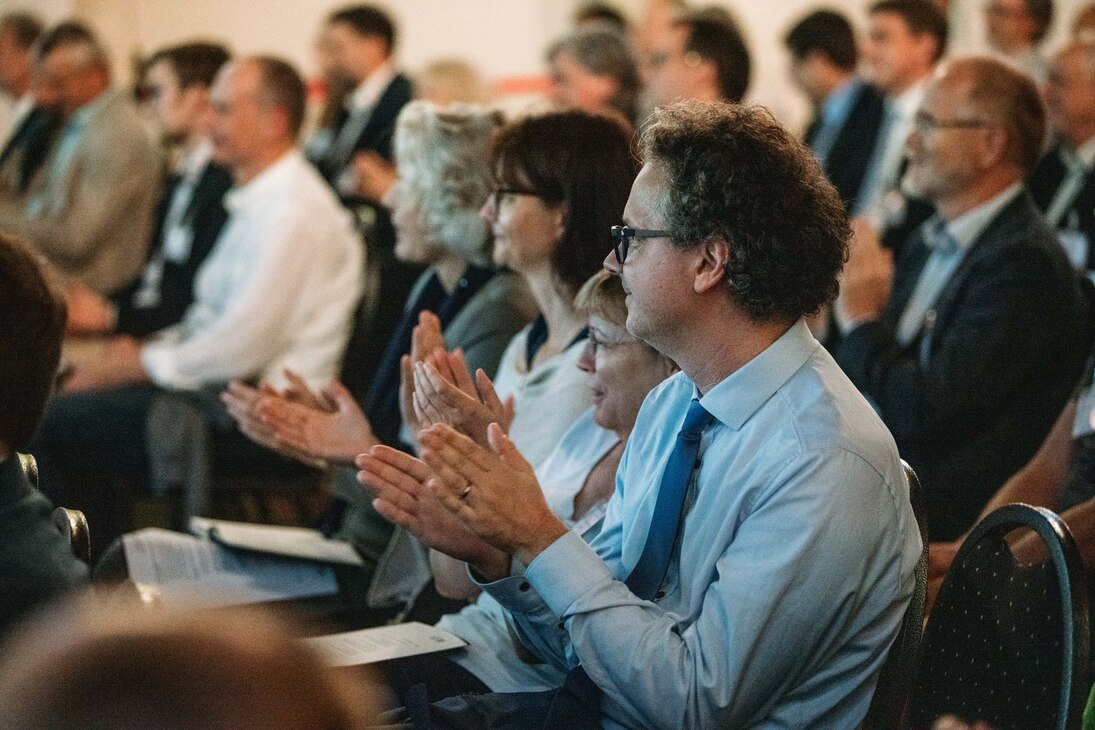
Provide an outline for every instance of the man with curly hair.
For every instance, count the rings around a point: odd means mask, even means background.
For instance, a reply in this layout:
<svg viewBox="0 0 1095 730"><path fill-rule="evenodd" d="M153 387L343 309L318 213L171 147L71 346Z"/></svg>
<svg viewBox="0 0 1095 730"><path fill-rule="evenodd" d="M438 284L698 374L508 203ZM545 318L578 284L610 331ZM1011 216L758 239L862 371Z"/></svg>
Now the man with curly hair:
<svg viewBox="0 0 1095 730"><path fill-rule="evenodd" d="M911 597L921 543L896 447L882 422L811 334L802 318L834 298L850 232L841 201L812 156L762 109L691 100L657 110L641 137L645 164L635 182L605 267L618 275L627 294L627 327L682 368L647 396L623 455L601 534L588 545L553 516L530 469L497 425L490 426L490 451L440 425L421 431L424 459L434 471L427 487L465 528L497 549L470 564L476 581L507 609L525 650L569 673L544 710L553 727L858 727L868 709L879 671ZM436 703L431 716L439 726L460 727L485 704L496 710L499 696ZM474 716L488 727L486 712Z"/></svg>

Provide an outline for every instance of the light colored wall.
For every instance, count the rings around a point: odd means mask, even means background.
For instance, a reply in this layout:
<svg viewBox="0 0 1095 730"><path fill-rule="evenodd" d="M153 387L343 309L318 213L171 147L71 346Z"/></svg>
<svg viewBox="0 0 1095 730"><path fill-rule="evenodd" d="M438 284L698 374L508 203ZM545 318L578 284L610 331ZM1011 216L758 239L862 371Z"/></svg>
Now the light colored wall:
<svg viewBox="0 0 1095 730"><path fill-rule="evenodd" d="M93 23L113 50L115 64L122 79L129 81L131 58L171 43L202 36L226 40L237 53L274 52L291 59L307 74L313 70L311 47L317 28L326 14L351 0L28 0L0 0L0 13L17 8L32 9L51 21L74 14ZM463 56L477 65L490 79L535 75L543 72L542 53L549 41L567 29L570 14L580 0L377 0L397 18L401 34L399 61L412 70L439 56ZM788 82L782 37L787 27L805 12L822 5L841 9L862 26L866 0L714 0L732 10L748 33L747 41L754 60L754 74L748 99L769 106L777 116L793 127L801 126L807 114L806 104ZM981 9L985 0L952 0L952 53L983 50ZM1086 0L1057 0L1058 18L1047 48L1059 45L1076 11ZM636 18L647 0L615 0L618 7Z"/></svg>

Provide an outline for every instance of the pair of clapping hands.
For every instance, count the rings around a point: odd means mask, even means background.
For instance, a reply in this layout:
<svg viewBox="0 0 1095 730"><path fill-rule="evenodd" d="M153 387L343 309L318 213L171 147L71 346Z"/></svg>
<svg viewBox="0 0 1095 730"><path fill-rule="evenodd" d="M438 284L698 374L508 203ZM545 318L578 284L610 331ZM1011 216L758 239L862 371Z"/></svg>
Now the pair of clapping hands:
<svg viewBox="0 0 1095 730"><path fill-rule="evenodd" d="M289 385L280 391L266 382L255 388L238 381L232 381L221 396L229 413L248 437L280 453L313 465L324 465L330 462L351 464L354 458L379 442L366 415L353 396L341 382L333 381L319 393L314 392L297 374L288 369L284 372ZM507 428L512 418L512 402L502 403L487 376L480 370L473 384L461 351L446 352L439 321L433 313L422 312L412 335L412 351L401 359L400 408L402 420L415 435L423 428L436 423L447 423L467 434L481 434L477 440L486 444L486 425L495 421Z"/></svg>
<svg viewBox="0 0 1095 730"><path fill-rule="evenodd" d="M316 466L338 463L357 463L360 481L376 493L375 507L382 515L418 536L427 545L476 566L485 575L508 571L510 555L526 556L545 547L566 530L546 505L533 471L505 434L513 417L513 398L501 401L485 373L479 369L472 379L461 351L446 352L438 318L424 311L413 331L411 353L401 358L400 410L403 422L415 436L422 459L379 444L363 411L343 384L334 381L317 394L296 374L286 370L289 385L281 391L264 382L257 389L234 380L221 397L246 436L282 454Z"/></svg>

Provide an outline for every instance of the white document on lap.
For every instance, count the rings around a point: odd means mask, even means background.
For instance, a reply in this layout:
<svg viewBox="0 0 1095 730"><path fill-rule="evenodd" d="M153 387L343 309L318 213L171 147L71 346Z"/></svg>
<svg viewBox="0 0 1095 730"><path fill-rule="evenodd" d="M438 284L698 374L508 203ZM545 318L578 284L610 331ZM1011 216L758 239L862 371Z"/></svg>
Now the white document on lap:
<svg viewBox="0 0 1095 730"><path fill-rule="evenodd" d="M231 549L211 541L167 530L151 528L127 534L122 539L130 576L146 602L175 605L189 603L224 606L334 594L339 590L333 568L323 563L287 559Z"/></svg>

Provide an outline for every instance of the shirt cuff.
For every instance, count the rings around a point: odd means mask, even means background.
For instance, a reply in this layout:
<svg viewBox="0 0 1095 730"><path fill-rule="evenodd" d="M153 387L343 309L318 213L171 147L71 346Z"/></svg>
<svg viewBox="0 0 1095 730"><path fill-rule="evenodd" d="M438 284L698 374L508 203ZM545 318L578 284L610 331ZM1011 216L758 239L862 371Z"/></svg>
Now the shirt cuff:
<svg viewBox="0 0 1095 730"><path fill-rule="evenodd" d="M615 581L616 577L600 557L581 536L572 531L568 531L534 559L527 569L525 576L555 614L562 617L578 598L599 586Z"/></svg>
<svg viewBox="0 0 1095 730"><path fill-rule="evenodd" d="M141 348L140 357L141 362L149 377L154 384L164 388L186 389L187 385L178 370L174 349L165 343L148 343Z"/></svg>

